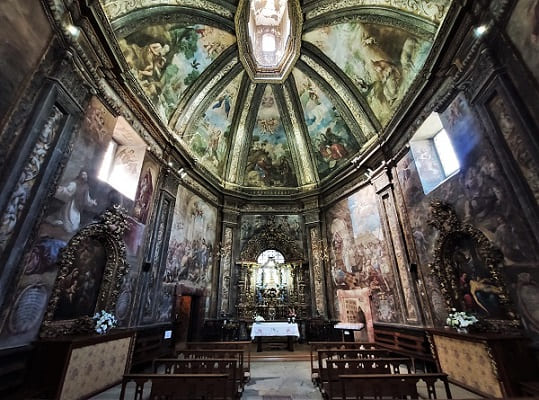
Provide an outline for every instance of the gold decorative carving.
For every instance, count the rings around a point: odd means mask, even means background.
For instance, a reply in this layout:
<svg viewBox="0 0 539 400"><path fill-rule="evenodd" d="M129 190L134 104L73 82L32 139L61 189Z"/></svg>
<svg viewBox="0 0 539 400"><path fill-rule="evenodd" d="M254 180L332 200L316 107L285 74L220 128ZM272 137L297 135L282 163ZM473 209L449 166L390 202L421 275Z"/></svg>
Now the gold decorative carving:
<svg viewBox="0 0 539 400"><path fill-rule="evenodd" d="M312 258L312 266L314 286L314 294L316 310L315 315L326 315L325 302L324 302L323 271L323 265L324 253L323 244L320 238L319 227L314 227L310 229L311 250Z"/></svg>
<svg viewBox="0 0 539 400"><path fill-rule="evenodd" d="M253 236L244 246L240 254L240 259L239 263L257 263L258 256L266 249L276 249L282 253L287 263L303 263L304 257L303 250L297 246L294 239L277 228L276 224L270 220L265 230L258 234Z"/></svg>
<svg viewBox="0 0 539 400"><path fill-rule="evenodd" d="M450 246L458 241L463 239L468 240L473 244L478 256L488 271L488 287L490 292L497 295L499 305L505 314L504 318L483 318L477 326L478 330L501 332L514 330L521 326L517 316L514 312L502 276L503 254L482 232L471 225L461 222L453 208L450 204L435 200L430 203L430 218L428 223L440 232L434 248L434 261L428 265L437 278L446 303L448 313L452 308L460 309L463 300L461 291L458 285L459 279L454 262L449 262L445 256L446 246ZM479 278L478 282L484 280Z"/></svg>
<svg viewBox="0 0 539 400"><path fill-rule="evenodd" d="M58 263L59 270L40 332L40 337L55 337L93 332L95 327L92 317L96 311L103 310L114 314L117 298L120 291L123 276L127 273L128 267L126 260L126 250L123 235L129 224L126 211L118 205L108 209L99 217L99 221L91 224L80 230L69 242L61 252ZM78 255L82 246L92 240L96 241L103 245L106 259L103 274L101 278L101 284L98 288L98 294L94 312L90 315L82 315L70 320L55 320L55 315L60 300L68 289L75 295L87 278L83 276L73 279L73 273L77 268ZM65 289L65 284L71 278L71 286Z"/></svg>

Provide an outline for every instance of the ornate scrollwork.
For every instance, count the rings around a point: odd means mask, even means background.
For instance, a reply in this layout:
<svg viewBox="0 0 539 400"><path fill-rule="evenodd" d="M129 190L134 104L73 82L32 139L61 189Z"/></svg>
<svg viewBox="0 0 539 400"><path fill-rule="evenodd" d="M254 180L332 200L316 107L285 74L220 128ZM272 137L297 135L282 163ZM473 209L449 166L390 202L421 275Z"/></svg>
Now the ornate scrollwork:
<svg viewBox="0 0 539 400"><path fill-rule="evenodd" d="M89 225L82 229L73 237L62 251L58 262L59 270L40 332L40 337L55 337L93 332L94 328L92 317L95 311L102 310L114 313L117 298L120 291L123 276L127 273L126 250L123 235L129 225L126 212L121 206L115 206L108 209L100 216L98 221ZM97 297L95 304L89 304L90 312L82 315L74 315L70 318L64 318L59 309L62 299L68 298L74 300L83 293L84 287L88 280L94 278L101 284L96 285ZM103 248L103 269L102 276L89 277L82 273L81 262L83 261L81 256L88 243L95 243L97 248ZM72 314L78 312L76 308L68 312ZM96 256L90 252L89 257ZM94 261L91 257L89 262Z"/></svg>
<svg viewBox="0 0 539 400"><path fill-rule="evenodd" d="M254 236L246 243L241 252L239 263L257 263L257 258L265 249L276 249L282 253L287 263L303 263L304 257L303 250L296 245L295 241L283 232L282 233L272 221L267 226L265 230Z"/></svg>
<svg viewBox="0 0 539 400"><path fill-rule="evenodd" d="M439 236L435 244L434 253L434 260L429 266L437 278L445 299L448 312L453 308L461 309L465 304L472 302L476 303L481 312L487 314L478 325L478 329L489 331L508 331L519 327L518 319L512 308L510 299L502 277L503 254L482 232L470 224L462 223L451 205L440 201L432 201L430 207L431 216L428 223L439 231ZM493 317L485 306L478 301L478 295L482 292L496 298L498 311Z"/></svg>

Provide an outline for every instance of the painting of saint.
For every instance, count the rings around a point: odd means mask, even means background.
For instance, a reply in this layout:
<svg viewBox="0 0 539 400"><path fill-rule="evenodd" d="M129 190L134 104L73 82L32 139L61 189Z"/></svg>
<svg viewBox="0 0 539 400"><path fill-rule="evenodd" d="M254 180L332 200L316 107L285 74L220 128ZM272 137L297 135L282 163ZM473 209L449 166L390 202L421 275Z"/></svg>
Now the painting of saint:
<svg viewBox="0 0 539 400"><path fill-rule="evenodd" d="M73 233L78 231L81 223L81 214L85 209L98 206L97 199L92 198L90 191L90 186L88 180L88 173L85 169L81 169L79 173L73 180L69 181L62 185L59 185L56 191L55 197L64 202L64 204L59 214L48 218L48 222L55 226L61 226L67 233Z"/></svg>
<svg viewBox="0 0 539 400"><path fill-rule="evenodd" d="M81 243L74 260L72 270L62 279L56 284L60 285L61 291L54 316L54 320L61 320L74 319L78 317L86 315L90 316L94 314L100 287L107 260L106 251L102 243L95 239L91 239Z"/></svg>
<svg viewBox="0 0 539 400"><path fill-rule="evenodd" d="M146 224L148 219L152 201L156 179L157 169L153 164L154 163L146 162L142 169L142 174L140 179L136 197L135 197L133 214L136 219L143 224Z"/></svg>

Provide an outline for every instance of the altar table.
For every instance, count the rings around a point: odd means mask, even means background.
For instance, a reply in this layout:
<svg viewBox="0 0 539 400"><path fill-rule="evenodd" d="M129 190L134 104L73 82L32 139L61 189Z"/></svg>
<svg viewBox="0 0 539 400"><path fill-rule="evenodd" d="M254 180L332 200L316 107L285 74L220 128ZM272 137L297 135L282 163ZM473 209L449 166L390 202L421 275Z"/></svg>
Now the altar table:
<svg viewBox="0 0 539 400"><path fill-rule="evenodd" d="M287 347L289 351L293 351L293 337L300 337L299 329L297 323L279 322L256 322L252 324L251 333L251 338L253 339L257 338L257 352L262 351L262 337L287 337Z"/></svg>

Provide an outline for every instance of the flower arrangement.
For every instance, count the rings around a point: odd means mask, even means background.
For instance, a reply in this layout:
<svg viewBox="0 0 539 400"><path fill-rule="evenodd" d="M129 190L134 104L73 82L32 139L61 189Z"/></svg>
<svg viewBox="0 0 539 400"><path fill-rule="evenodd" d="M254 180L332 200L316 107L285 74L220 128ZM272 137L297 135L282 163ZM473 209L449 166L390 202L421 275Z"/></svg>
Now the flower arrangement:
<svg viewBox="0 0 539 400"><path fill-rule="evenodd" d="M462 311L458 313L454 307L450 310L452 311L448 316L446 323L448 326L459 329L463 328L465 329L473 325L479 321L475 316Z"/></svg>
<svg viewBox="0 0 539 400"><path fill-rule="evenodd" d="M95 329L98 334L105 334L111 328L115 327L117 324L117 320L113 315L109 313L104 310L102 310L93 315L93 319L95 323Z"/></svg>
<svg viewBox="0 0 539 400"><path fill-rule="evenodd" d="M261 315L256 315L254 319L255 319L256 322L260 322L265 320L264 319Z"/></svg>

